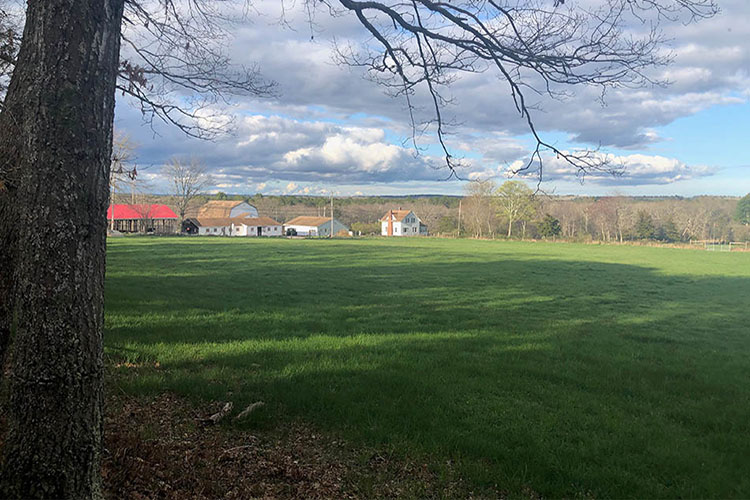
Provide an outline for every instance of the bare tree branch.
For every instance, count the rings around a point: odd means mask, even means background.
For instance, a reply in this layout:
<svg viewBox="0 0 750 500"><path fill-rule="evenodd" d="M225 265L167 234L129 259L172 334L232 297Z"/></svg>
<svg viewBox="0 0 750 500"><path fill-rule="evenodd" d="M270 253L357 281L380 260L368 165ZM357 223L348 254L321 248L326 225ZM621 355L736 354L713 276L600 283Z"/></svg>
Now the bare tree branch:
<svg viewBox="0 0 750 500"><path fill-rule="evenodd" d="M609 163L606 156L594 151L565 151L544 140L537 130L526 95L527 91L559 98L572 86L592 86L600 88L603 96L607 88L637 87L666 84L650 77L649 69L670 63L671 55L663 51L665 37L659 26L662 21L691 22L714 15L719 9L713 0L608 0L589 6L563 0L318 0L307 0L307 6L323 4L334 16L352 12L373 38L362 47L337 46L339 62L368 69L369 77L384 86L391 95L405 97L412 121L413 141L419 130L433 130L452 175L458 176L460 165L447 147L445 109L452 100L442 93L460 74L493 71L505 82L517 111L535 140L536 145L522 171L536 167L541 181L544 166L543 153L557 155L582 175L594 171L619 172L619 168ZM424 89L431 107L431 117L418 124L414 118L418 110L414 103L418 89Z"/></svg>
<svg viewBox="0 0 750 500"><path fill-rule="evenodd" d="M275 94L275 83L262 80L257 67L234 66L226 53L232 26L245 19L244 11L236 14L236 7L244 2L229 3L221 0L126 0L119 76L117 88L122 94L131 96L140 107L144 120L151 125L155 118L176 126L189 136L205 139L211 139L228 130L233 121L219 109L233 96L269 97Z"/></svg>
<svg viewBox="0 0 750 500"><path fill-rule="evenodd" d="M234 65L226 53L232 26L246 18L242 13L229 15L243 2L228 2L220 0L125 0L125 12L121 35L121 47L117 89L124 95L129 96L140 109L144 120L152 126L155 119L176 126L189 136L205 139L211 139L230 130L233 121L219 109L235 96L269 97L275 95L276 85L263 79L257 68ZM23 15L3 6L11 0L0 0L0 103L15 64L15 56L20 46Z"/></svg>

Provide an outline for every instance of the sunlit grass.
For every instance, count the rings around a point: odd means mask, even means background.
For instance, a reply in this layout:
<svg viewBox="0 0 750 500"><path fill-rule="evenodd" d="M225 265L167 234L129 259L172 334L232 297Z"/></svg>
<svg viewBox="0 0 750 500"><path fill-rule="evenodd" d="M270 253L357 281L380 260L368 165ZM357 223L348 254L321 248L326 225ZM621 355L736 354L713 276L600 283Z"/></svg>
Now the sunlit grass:
<svg viewBox="0 0 750 500"><path fill-rule="evenodd" d="M254 240L211 238L125 238L109 242L105 347L115 367L115 384L132 393L155 393L170 390L198 400L233 400L237 407L262 399L268 404L245 426L273 426L298 417L356 442L427 460L438 472L450 460L473 488L495 485L515 496L530 489L546 496L597 496L740 497L750 495L750 276L750 255L656 248L422 239L400 240Z"/></svg>

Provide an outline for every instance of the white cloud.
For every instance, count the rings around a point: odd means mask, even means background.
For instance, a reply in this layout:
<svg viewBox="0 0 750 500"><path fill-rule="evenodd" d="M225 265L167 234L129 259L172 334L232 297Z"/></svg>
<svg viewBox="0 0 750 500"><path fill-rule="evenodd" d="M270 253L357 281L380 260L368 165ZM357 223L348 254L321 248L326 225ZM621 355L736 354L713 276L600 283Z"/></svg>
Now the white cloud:
<svg viewBox="0 0 750 500"><path fill-rule="evenodd" d="M663 185L710 176L716 174L716 169L702 165L688 165L674 158L668 158L663 156L638 154L624 155L615 155L609 154L600 156L608 161L608 165L616 169L622 167L622 175L615 175L605 172L589 172L585 174L585 182L606 185ZM544 158L543 176L545 180L569 180L578 174L575 168L561 158L553 157ZM523 162L518 161L502 172L507 177L523 166ZM538 170L518 174L523 178L535 178L538 174Z"/></svg>
<svg viewBox="0 0 750 500"><path fill-rule="evenodd" d="M271 22L279 18L279 2L260 2L258 21L241 29L229 50L237 63L258 65L265 77L279 82L280 100L238 99L235 136L210 143L189 140L172 129L156 126L161 136L155 139L147 128L135 128L140 116L118 104L118 120L143 144L138 156L141 163L160 165L173 155L191 155L203 158L224 190L281 189L290 182L299 186L325 184L406 186L410 183L427 184L445 176L446 172L432 169L442 164L433 139L424 141L429 154L415 157L414 150L398 140L409 137L411 130L403 101L385 96L383 89L363 79L361 70L333 65L331 38L358 43L367 38L359 23L350 16L335 19L321 13L316 20L318 30L313 41L303 11L287 11L289 23L300 29L293 31ZM554 135L595 146L615 147L641 153L617 157L627 164L628 174L616 182L669 184L684 179L710 175L710 170L681 159L647 155L649 146L663 140L658 131L659 127L716 105L732 105L750 98L750 48L744 41L750 38L750 11L746 0L722 0L722 15L690 26L674 25L667 34L674 38L675 64L652 73L673 82L667 88L619 89L608 92L606 106L600 106L598 89L582 87L565 100L552 100L529 93L527 97L541 108L532 115L543 136ZM500 175L528 154L528 144L518 137L529 132L526 124L516 113L505 86L489 73L464 75L448 92L458 103L446 110L446 119L454 117L463 124L448 137L449 145L457 155L467 154L465 177L480 178ZM571 178L550 160L547 164L548 179ZM589 180L601 183L614 182L607 177L589 176ZM423 96L414 96L419 105Z"/></svg>

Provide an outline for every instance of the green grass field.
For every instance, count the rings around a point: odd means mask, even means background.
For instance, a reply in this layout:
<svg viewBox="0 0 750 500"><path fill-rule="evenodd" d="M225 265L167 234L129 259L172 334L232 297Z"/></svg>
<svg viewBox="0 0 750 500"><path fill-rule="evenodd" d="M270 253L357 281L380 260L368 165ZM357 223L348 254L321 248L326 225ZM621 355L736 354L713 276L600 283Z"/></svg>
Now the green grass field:
<svg viewBox="0 0 750 500"><path fill-rule="evenodd" d="M426 239L304 240L258 240L210 238L122 238L109 241L105 341L109 362L129 362L114 370L114 383L130 394L150 394L169 390L198 401L234 401L236 409L259 399L268 404L242 426L261 428L300 418L356 444L426 461L439 473L450 465L473 490L496 487L512 495L624 497L750 497L750 254L638 247Z"/></svg>

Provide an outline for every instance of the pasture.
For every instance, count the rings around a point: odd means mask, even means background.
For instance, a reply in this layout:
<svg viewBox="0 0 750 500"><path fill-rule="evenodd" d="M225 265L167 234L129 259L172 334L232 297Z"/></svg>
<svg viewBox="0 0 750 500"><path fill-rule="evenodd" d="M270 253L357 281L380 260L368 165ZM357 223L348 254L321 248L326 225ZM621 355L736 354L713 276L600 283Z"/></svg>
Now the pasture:
<svg viewBox="0 0 750 500"><path fill-rule="evenodd" d="M261 430L298 419L360 445L426 461L439 474L450 466L475 492L496 488L512 496L679 497L750 497L750 254L640 247L428 239L278 240L211 238L122 238L109 241L106 297L105 350L113 375L111 383L129 394L158 394L168 390L194 401L234 401L236 409L261 399L267 404L239 426Z"/></svg>

